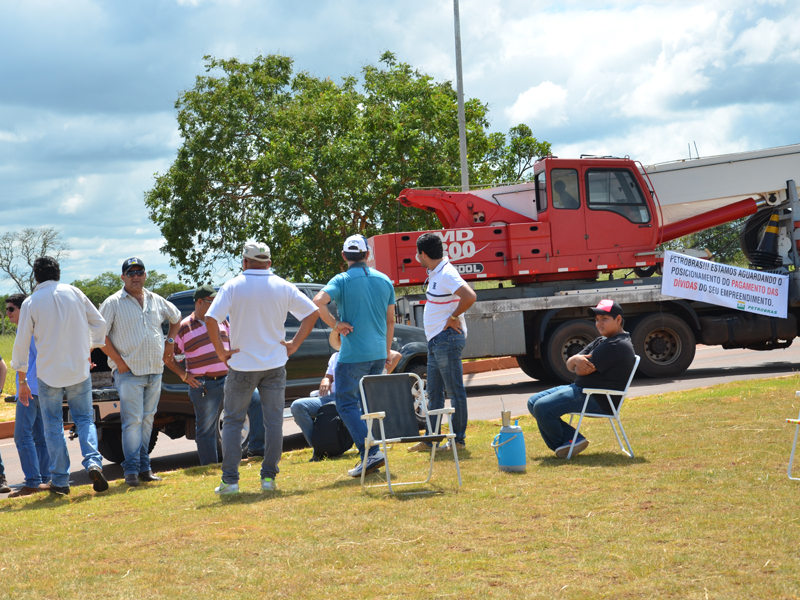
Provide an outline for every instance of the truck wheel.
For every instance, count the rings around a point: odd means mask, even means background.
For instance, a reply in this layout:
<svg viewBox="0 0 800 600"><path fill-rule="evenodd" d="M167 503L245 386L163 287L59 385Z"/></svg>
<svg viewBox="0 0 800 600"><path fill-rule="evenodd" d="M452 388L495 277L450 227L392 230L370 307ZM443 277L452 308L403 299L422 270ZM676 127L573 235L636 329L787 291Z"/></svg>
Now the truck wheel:
<svg viewBox="0 0 800 600"><path fill-rule="evenodd" d="M122 445L122 435L121 428L109 428L103 427L101 436L98 441L98 450L103 457L107 460L114 463L119 463L123 462L125 458ZM148 447L148 453L152 452L156 444L159 432L155 427L152 431Z"/></svg>
<svg viewBox="0 0 800 600"><path fill-rule="evenodd" d="M694 334L687 324L681 319L671 314L651 314L640 321L631 335L634 350L641 358L638 371L650 377L657 378L674 376L684 372L692 362L696 352L696 342Z"/></svg>
<svg viewBox="0 0 800 600"><path fill-rule="evenodd" d="M427 426L425 418L421 408L421 400L419 396L415 394L415 411L417 418L418 426L419 430L425 430ZM422 380L424 385L427 385L427 365L423 364L415 364L406 372L417 374ZM415 383L414 389L416 390L417 384Z"/></svg>
<svg viewBox="0 0 800 600"><path fill-rule="evenodd" d="M599 335L597 330L593 323L587 320L574 320L560 324L548 337L546 343L546 359L542 362L555 380L567 383L573 383L576 375L568 370L566 363L568 359L582 350Z"/></svg>
<svg viewBox="0 0 800 600"><path fill-rule="evenodd" d="M547 381L552 380L552 376L548 372L541 359L537 359L532 355L520 355L515 357L518 365L523 372L529 377L541 381Z"/></svg>

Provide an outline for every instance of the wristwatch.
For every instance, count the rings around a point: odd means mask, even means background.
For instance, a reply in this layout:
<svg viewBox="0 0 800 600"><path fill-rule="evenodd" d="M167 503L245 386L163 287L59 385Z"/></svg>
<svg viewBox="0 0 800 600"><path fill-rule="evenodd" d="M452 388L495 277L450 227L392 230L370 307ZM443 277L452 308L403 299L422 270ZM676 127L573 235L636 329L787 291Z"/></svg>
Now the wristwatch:
<svg viewBox="0 0 800 600"><path fill-rule="evenodd" d="M167 338L166 342L170 344L174 344L175 341L174 338L170 338L172 337L168 338Z"/></svg>
<svg viewBox="0 0 800 600"><path fill-rule="evenodd" d="M456 321L460 320L459 319L459 317L451 314L450 317L452 319Z"/></svg>

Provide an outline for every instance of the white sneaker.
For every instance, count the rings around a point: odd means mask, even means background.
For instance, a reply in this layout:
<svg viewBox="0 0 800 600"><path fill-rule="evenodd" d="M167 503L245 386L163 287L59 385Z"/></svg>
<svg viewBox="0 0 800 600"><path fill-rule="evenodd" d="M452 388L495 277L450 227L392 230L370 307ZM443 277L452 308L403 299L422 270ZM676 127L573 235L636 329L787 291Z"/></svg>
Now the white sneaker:
<svg viewBox="0 0 800 600"><path fill-rule="evenodd" d="M274 491L278 489L274 478L263 478L261 481L261 491Z"/></svg>
<svg viewBox="0 0 800 600"><path fill-rule="evenodd" d="M220 495L239 494L239 484L226 484L225 482L221 482L220 486L214 489L216 494Z"/></svg>
<svg viewBox="0 0 800 600"><path fill-rule="evenodd" d="M366 470L365 474L368 475L376 471L385 464L385 456L380 450L373 455L369 456L367 462ZM360 478L363 466L363 462L359 462L354 469L348 471L349 476L356 478Z"/></svg>

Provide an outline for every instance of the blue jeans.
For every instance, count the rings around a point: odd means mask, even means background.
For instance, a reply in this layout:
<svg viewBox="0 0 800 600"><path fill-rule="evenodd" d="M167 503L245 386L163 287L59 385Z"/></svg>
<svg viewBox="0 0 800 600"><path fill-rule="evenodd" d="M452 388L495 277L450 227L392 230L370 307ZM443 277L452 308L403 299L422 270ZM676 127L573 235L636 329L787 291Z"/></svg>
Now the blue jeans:
<svg viewBox="0 0 800 600"><path fill-rule="evenodd" d="M200 379L202 385L198 388L189 387L189 398L193 404L196 418L196 435L195 439L201 465L215 464L219 462L217 452L217 436L218 416L223 402L224 394L224 386L226 377L216 380L206 380Z"/></svg>
<svg viewBox="0 0 800 600"><path fill-rule="evenodd" d="M360 419L362 414L359 384L363 376L381 374L385 365L385 358L372 361L353 363L346 363L338 362L335 370L334 379L336 386L335 400L338 413L351 435L358 449L362 460L364 459L365 441L368 434L366 422ZM370 449L370 455L377 453L379 448L375 446Z"/></svg>
<svg viewBox="0 0 800 600"><path fill-rule="evenodd" d="M284 367L261 371L237 371L230 368L225 384L224 410L225 416L223 421L222 440L223 455L222 466L222 481L228 484L239 483L239 465L242 454L242 429L255 389L259 392L263 414L263 426L265 430L265 441L264 458L261 469L261 478L275 478L279 471L278 464L281 458L283 438L283 413L285 397L286 371ZM251 430L258 425L251 422Z"/></svg>
<svg viewBox="0 0 800 600"><path fill-rule="evenodd" d="M428 409L440 409L444 407L445 398L444 393L446 388L450 396L451 404L455 411L451 418L451 424L456 442L465 443L465 437L468 418L467 401L466 393L463 382L463 368L461 356L465 345L466 339L465 334L456 332L452 327L444 330L428 341L427 376Z"/></svg>
<svg viewBox="0 0 800 600"><path fill-rule="evenodd" d="M69 487L70 461L64 431L62 404L65 394L73 422L77 431L83 459L83 467L87 470L92 466L102 467L102 458L97 448L97 433L93 419L94 415L92 406L91 379L89 378L82 382L68 387L51 387L38 378L39 403L42 416L45 436L51 462L51 481L55 487Z"/></svg>
<svg viewBox="0 0 800 600"><path fill-rule="evenodd" d="M151 470L149 454L149 443L151 436L154 418L161 392L161 373L136 376L131 371L120 373L114 370L114 383L120 397L120 412L122 428L122 445L125 459L121 464L125 475L147 472Z"/></svg>
<svg viewBox="0 0 800 600"><path fill-rule="evenodd" d="M334 395L328 395L323 397L311 397L295 400L290 407L291 412L296 423L300 428L309 446L312 446L312 437L314 421L321 407L326 404L335 400Z"/></svg>
<svg viewBox="0 0 800 600"><path fill-rule="evenodd" d="M14 439L25 479L24 486L35 488L40 484L50 482L50 457L45 439L44 428L38 395L34 395L26 408L18 399L16 405Z"/></svg>
<svg viewBox="0 0 800 600"><path fill-rule="evenodd" d="M575 432L574 428L560 418L564 414L581 411L583 407L584 397L582 389L574 384L560 386L543 391L530 397L528 401L529 412L536 418L540 433L547 446L552 450L570 442ZM598 404L594 399L590 398L587 407L587 412L599 413L603 412Z"/></svg>
<svg viewBox="0 0 800 600"><path fill-rule="evenodd" d="M265 447L265 429L263 425L263 410L261 404L261 399L257 388L253 393L248 411L248 416L250 424L250 429L245 445L249 453L253 455L264 455Z"/></svg>

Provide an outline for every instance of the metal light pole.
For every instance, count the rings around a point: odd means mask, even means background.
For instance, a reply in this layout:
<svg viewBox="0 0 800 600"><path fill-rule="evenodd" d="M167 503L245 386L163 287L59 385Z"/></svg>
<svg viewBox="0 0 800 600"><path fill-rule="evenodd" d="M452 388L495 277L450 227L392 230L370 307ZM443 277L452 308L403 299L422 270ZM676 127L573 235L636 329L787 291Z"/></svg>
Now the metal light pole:
<svg viewBox="0 0 800 600"><path fill-rule="evenodd" d="M455 50L456 54L457 86L458 118L460 158L461 170L461 185L463 193L469 191L469 177L467 161L466 132L462 72L460 27L459 4L459 0L454 0Z"/></svg>

